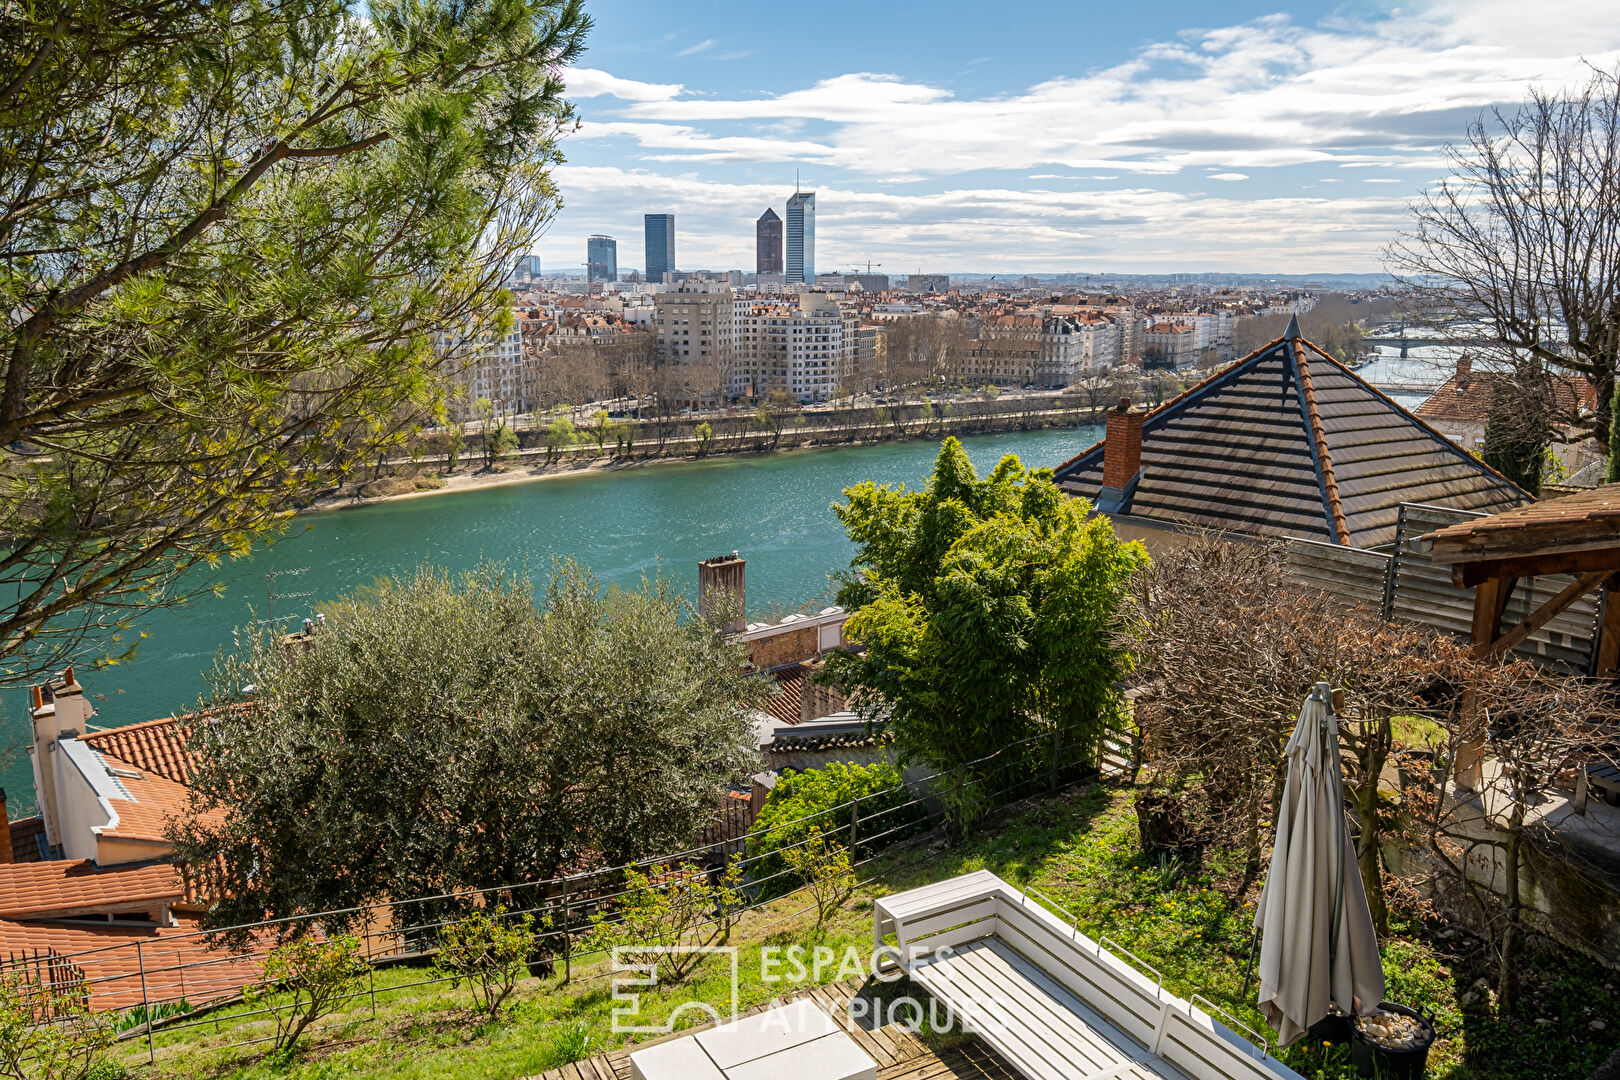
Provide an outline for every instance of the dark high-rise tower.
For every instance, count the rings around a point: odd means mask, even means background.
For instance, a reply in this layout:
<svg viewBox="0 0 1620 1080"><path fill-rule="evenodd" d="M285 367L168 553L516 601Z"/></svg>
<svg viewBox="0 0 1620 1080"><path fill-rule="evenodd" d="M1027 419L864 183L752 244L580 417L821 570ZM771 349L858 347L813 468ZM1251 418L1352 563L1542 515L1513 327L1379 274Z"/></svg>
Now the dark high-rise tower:
<svg viewBox="0 0 1620 1080"><path fill-rule="evenodd" d="M618 278L616 255L616 242L612 237L601 235L593 235L588 238L587 269L587 282L616 282Z"/></svg>
<svg viewBox="0 0 1620 1080"><path fill-rule="evenodd" d="M761 274L775 273L779 274L783 272L783 241L784 233L782 220L772 208L768 208L756 223L756 273Z"/></svg>
<svg viewBox="0 0 1620 1080"><path fill-rule="evenodd" d="M657 283L663 281L664 275L675 270L675 220L673 214L645 214L646 277L648 282Z"/></svg>

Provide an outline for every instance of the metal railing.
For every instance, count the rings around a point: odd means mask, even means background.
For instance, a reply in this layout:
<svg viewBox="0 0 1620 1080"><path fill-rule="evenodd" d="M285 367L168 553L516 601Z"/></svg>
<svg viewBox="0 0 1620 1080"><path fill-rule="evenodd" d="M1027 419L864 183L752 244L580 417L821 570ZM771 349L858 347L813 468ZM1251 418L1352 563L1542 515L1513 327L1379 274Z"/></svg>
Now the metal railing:
<svg viewBox="0 0 1620 1080"><path fill-rule="evenodd" d="M230 1024L273 1015L281 1008L272 995L265 1005L250 1001L245 993L259 984L265 962L279 942L304 934L349 930L359 937L370 971L364 985L341 1000L368 999L374 1019L378 999L454 979L432 967L440 930L469 911L507 905L500 918L534 917L536 951L530 965L547 965L567 983L576 977L575 966L607 954L599 929L621 925L626 899L651 890L667 890L700 877L709 881L731 866L745 877L740 901L691 928L694 933L724 934L738 917L803 891L798 869L765 869L760 865L817 838L809 827L848 850L859 888L874 883L878 876L863 872L898 846L932 833L948 816L941 798L957 792L955 773L937 773L904 781L792 820L752 826L739 836L724 828L716 839L681 850L580 873L291 916L214 929L152 933L151 927L110 927L139 931L139 938L50 958L81 973L95 1010L122 1012L120 1039L146 1039L148 1060L155 1060L156 1032ZM1100 743L1120 744L1121 732L1105 731L1102 740L1071 738L1072 731L1057 728L1016 742L970 765L959 795L978 808L979 819L1025 797L1099 774ZM376 970L402 964L422 964L422 978L378 986ZM220 1049L247 1046L275 1038L270 1034L210 1045ZM252 944L232 951L222 946L225 935L246 936ZM772 923L788 921L814 909L814 904L774 916ZM776 844L772 839L802 830L805 838ZM626 886L630 872L647 877L644 885ZM604 970L582 975L591 980L611 974Z"/></svg>

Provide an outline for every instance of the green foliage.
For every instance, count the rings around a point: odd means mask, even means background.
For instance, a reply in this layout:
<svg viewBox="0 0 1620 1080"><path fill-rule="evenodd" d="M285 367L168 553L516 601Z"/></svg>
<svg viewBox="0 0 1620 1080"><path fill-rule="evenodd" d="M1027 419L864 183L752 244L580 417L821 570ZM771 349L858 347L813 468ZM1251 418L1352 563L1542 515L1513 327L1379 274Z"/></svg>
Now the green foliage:
<svg viewBox="0 0 1620 1080"><path fill-rule="evenodd" d="M565 415L557 415L552 421L545 432L545 443L547 450L546 465L551 464L553 458L569 447L575 444L578 438L578 433L571 419Z"/></svg>
<svg viewBox="0 0 1620 1080"><path fill-rule="evenodd" d="M657 965L660 984L676 984L685 980L704 957L699 953L669 952L670 946L708 944L728 933L729 922L714 917L718 911L728 911L738 906L738 897L731 892L732 875L717 885L709 883L706 870L690 862L676 865L655 865L647 875L633 869L626 869L615 911L594 914L586 948L616 953L626 965Z"/></svg>
<svg viewBox="0 0 1620 1080"><path fill-rule="evenodd" d="M114 1032L119 1033L141 1027L147 1023L149 1018L155 1023L172 1017L185 1015L193 1011L189 1001L183 1000L176 1002L163 1002L154 1004L150 1009L145 1005L140 1005L121 1014L114 1020L112 1025Z"/></svg>
<svg viewBox="0 0 1620 1080"><path fill-rule="evenodd" d="M503 424L496 429L491 440L492 454L492 459L498 459L509 456L517 451L519 447L519 442L515 433L508 427Z"/></svg>
<svg viewBox="0 0 1620 1080"><path fill-rule="evenodd" d="M1047 471L1029 472L1011 455L980 481L957 439L944 442L928 486L919 492L864 483L848 489L836 512L859 549L838 598L852 613L845 631L865 652L833 654L827 670L842 686L861 692L862 710L874 720L886 712L904 756L959 775L956 794L967 797L966 765L1056 725L1074 753L1095 744L1105 721L1119 708L1114 686L1132 664L1115 631L1130 576L1147 561L1141 545L1118 541L1107 518L1087 519L1088 505L1059 491Z"/></svg>
<svg viewBox="0 0 1620 1080"><path fill-rule="evenodd" d="M115 1032L104 1016L89 1012L90 989L87 982L42 983L29 979L24 968L10 968L0 972L0 1076L17 1080L92 1080L110 1065L105 1056L115 1043Z"/></svg>
<svg viewBox="0 0 1620 1080"><path fill-rule="evenodd" d="M597 446L598 453L602 452L607 437L612 431L612 424L609 414L606 409L598 409L593 413L590 425L585 429Z"/></svg>
<svg viewBox="0 0 1620 1080"><path fill-rule="evenodd" d="M1481 456L1484 462L1533 496L1540 492L1548 447L1547 436L1516 413L1511 403L1496 402L1486 423Z"/></svg>
<svg viewBox="0 0 1620 1080"><path fill-rule="evenodd" d="M266 958L260 985L244 994L250 1005L276 996L271 1004L276 1030L273 1047L277 1051L289 1051L308 1027L321 1017L336 1011L358 988L369 969L359 938L351 934L328 938L306 937L286 942L271 950Z"/></svg>
<svg viewBox="0 0 1620 1080"><path fill-rule="evenodd" d="M0 243L6 251L0 285L0 446L42 452L7 458L0 511L0 683L30 681L126 610L179 600L187 567L247 553L256 540L275 534L301 501L389 454L445 400L440 367L465 361L432 348L436 332L472 341L511 322L502 277L559 206L550 177L560 133L574 124L561 79L582 51L589 22L578 0L415 0L170 3L115 0L98 4L0 5L0 65L7 73L0 115Z"/></svg>
<svg viewBox="0 0 1620 1080"><path fill-rule="evenodd" d="M694 427L694 437L698 445L698 456L703 456L707 451L714 436L713 427L705 420Z"/></svg>
<svg viewBox="0 0 1620 1080"><path fill-rule="evenodd" d="M517 982L527 974L527 962L535 947L536 940L533 915L509 916L502 905L490 915L478 910L440 928L436 968L451 978L453 987L466 980L472 992L475 1004L491 1020L498 1019L504 1003L514 990Z"/></svg>
<svg viewBox="0 0 1620 1080"><path fill-rule="evenodd" d="M922 807L905 805L912 800L898 768L887 762L868 764L829 762L820 768L786 772L780 777L755 822L748 848L752 878L764 896L776 895L796 887L791 866L782 854L805 842L814 828L831 835L840 831L848 842L849 804L859 797L861 822L856 837L857 858L872 848L860 840L861 833L874 836L889 832L888 841L903 835L906 827L922 819Z"/></svg>
<svg viewBox="0 0 1620 1080"><path fill-rule="evenodd" d="M1611 483L1620 480L1620 424L1612 424L1609 436L1609 454L1605 471L1606 481ZM1611 416L1620 416L1620 382L1617 381L1611 405Z"/></svg>
<svg viewBox="0 0 1620 1080"><path fill-rule="evenodd" d="M607 866L687 844L734 778L758 768L745 710L759 692L740 648L706 625L666 579L644 580L636 590L607 589L574 563L554 567L540 612L528 581L487 563L459 577L427 566L402 579L384 579L327 608L327 624L308 650L287 651L275 636L252 627L239 633L236 651L219 659L212 674L219 700L234 700L236 687L256 686L251 706L219 712L210 738L192 741L200 759L190 784L196 809L221 813L189 816L173 833L181 856L195 865L220 866L220 898L206 916L212 928L547 877L586 858ZM339 916L322 924L343 929Z"/></svg>
<svg viewBox="0 0 1620 1080"><path fill-rule="evenodd" d="M815 905L817 931L853 895L857 882L848 850L841 845L827 839L820 827L811 826L804 841L781 853L791 870L799 876Z"/></svg>

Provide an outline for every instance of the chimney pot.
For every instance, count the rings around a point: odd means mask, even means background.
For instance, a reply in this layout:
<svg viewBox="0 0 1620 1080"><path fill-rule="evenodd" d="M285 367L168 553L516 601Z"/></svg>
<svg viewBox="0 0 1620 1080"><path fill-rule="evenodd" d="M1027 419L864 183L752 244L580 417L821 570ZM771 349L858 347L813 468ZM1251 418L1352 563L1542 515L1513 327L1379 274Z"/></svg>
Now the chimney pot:
<svg viewBox="0 0 1620 1080"><path fill-rule="evenodd" d="M1471 375L1472 363L1471 355L1464 353L1458 357L1456 368L1456 373L1460 382L1468 379Z"/></svg>
<svg viewBox="0 0 1620 1080"><path fill-rule="evenodd" d="M735 603L735 617L721 629L728 633L740 633L746 628L745 609L746 590L745 561L734 551L731 555L714 557L699 562L699 582L698 605L700 615L707 619L728 601Z"/></svg>

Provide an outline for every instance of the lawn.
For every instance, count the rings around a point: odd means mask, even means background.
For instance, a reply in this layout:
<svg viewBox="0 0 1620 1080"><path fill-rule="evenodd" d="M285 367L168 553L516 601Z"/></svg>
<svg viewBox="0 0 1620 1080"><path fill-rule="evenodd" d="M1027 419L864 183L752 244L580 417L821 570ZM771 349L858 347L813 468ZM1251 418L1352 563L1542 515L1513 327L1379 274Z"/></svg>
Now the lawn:
<svg viewBox="0 0 1620 1080"><path fill-rule="evenodd" d="M1140 858L1129 791L1087 786L1015 807L959 846L933 838L868 866L870 881L845 908L818 931L802 897L786 897L744 918L732 935L739 950L740 1002L742 1008L853 974L846 956L865 962L870 948L870 898L983 867L1048 896L1089 935L1104 936L1162 972L1167 986L1181 996L1200 993L1259 1031L1265 1027L1244 988L1253 895L1234 900L1212 886L1220 866L1192 874ZM613 1001L599 961L575 965L573 982L527 980L503 1020L486 1024L471 1012L469 993L443 985L408 986L431 975L419 967L378 972L375 1014L369 994L319 1026L309 1047L288 1058L268 1058L263 1047L230 1048L225 1045L268 1031L264 1018L241 1018L240 1009L223 1011L207 1026L184 1032L158 1032L156 1073L147 1070L145 1040L122 1044L131 1074L226 1080L347 1078L511 1080L621 1045L623 1037L611 1034ZM1524 1017L1499 1021L1473 983L1487 972L1483 955L1470 938L1415 924L1397 924L1383 947L1390 998L1433 1009L1440 1037L1430 1055L1430 1078L1585 1079L1620 1041L1620 1023L1593 1032L1591 1021L1620 1015L1615 975L1580 957L1531 951L1526 959ZM729 964L715 957L684 986L645 993L643 1011L656 1020L688 1001L724 1002L729 995ZM1334 1080L1355 1075L1340 1055L1324 1060L1322 1047L1292 1047L1282 1059L1306 1076ZM798 974L781 949L803 947L801 981L768 981L761 957L781 957L770 971Z"/></svg>

